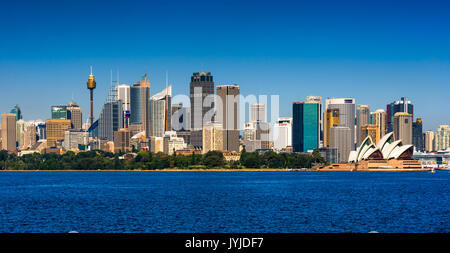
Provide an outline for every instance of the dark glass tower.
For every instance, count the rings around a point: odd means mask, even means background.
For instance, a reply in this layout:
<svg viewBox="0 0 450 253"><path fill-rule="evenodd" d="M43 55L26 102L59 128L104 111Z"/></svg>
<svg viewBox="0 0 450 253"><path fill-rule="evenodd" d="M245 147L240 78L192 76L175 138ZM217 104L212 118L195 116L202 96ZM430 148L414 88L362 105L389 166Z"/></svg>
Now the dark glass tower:
<svg viewBox="0 0 450 253"><path fill-rule="evenodd" d="M23 119L19 105L17 105L9 112L12 113L16 114L16 121L21 120L19 119Z"/></svg>
<svg viewBox="0 0 450 253"><path fill-rule="evenodd" d="M423 138L422 121L422 119L421 118L417 118L416 120L417 121L412 123L412 143L415 147L417 151L419 151L423 152L425 149Z"/></svg>
<svg viewBox="0 0 450 253"><path fill-rule="evenodd" d="M393 127L394 117L395 113L400 112L404 112L408 113L412 115L412 119L414 119L414 113L413 115L414 110L414 106L413 105L406 97L402 97L400 101L396 101L387 105L387 111L386 109L387 119L386 118L387 133L388 133L393 131Z"/></svg>
<svg viewBox="0 0 450 253"><path fill-rule="evenodd" d="M191 144L196 148L202 148L202 128L205 123L211 122L214 112L214 86L213 77L210 72L194 72L191 78L190 87L191 117Z"/></svg>
<svg viewBox="0 0 450 253"><path fill-rule="evenodd" d="M305 152L313 150L319 147L320 135L320 129L319 120L320 115L319 104L315 103L301 102L294 102L293 105L293 115L292 138L293 152Z"/></svg>

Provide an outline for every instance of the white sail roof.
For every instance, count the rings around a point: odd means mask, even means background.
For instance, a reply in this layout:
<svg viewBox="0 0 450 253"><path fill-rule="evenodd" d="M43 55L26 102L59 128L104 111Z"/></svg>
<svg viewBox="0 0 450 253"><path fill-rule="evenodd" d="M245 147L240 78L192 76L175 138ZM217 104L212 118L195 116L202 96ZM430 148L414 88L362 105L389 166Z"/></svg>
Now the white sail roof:
<svg viewBox="0 0 450 253"><path fill-rule="evenodd" d="M156 100L160 100L165 98L165 96L172 96L172 85L170 85L164 89L160 92L152 96L151 99Z"/></svg>

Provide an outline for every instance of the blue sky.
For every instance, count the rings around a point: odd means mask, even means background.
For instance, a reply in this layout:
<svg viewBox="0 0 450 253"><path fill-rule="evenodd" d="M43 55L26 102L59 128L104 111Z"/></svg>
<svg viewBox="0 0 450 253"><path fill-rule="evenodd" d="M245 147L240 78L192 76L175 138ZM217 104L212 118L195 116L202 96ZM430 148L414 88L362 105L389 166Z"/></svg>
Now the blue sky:
<svg viewBox="0 0 450 253"><path fill-rule="evenodd" d="M69 103L74 95L75 100L83 109L85 120L88 115L89 95L86 84L90 64L94 67L97 83L95 94L95 115L98 116L110 85L110 70L119 71L121 83L134 83L148 70L153 95L165 87L165 72L168 71L174 94L188 94L191 73L199 71L211 71L217 84L238 83L243 95L280 94L280 116L291 116L292 102L305 100L306 96L315 95L325 97L354 97L358 104L369 104L372 111L386 108L386 104L405 96L415 104L415 116L423 118L425 130L435 129L441 124L450 124L450 5L445 1L236 1L128 1L10 1L2 3L0 14L0 112L9 112L16 103L21 106L25 120L50 118L50 105Z"/></svg>

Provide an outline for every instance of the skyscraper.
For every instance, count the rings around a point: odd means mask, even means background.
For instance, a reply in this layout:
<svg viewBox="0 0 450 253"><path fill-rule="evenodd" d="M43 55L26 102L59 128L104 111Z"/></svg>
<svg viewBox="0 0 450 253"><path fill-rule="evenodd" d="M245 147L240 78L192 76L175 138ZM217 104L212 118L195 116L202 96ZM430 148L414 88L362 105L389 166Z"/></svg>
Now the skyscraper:
<svg viewBox="0 0 450 253"><path fill-rule="evenodd" d="M16 122L16 137L17 147L20 149L22 149L24 145L24 141L25 131L28 124L22 119L17 121Z"/></svg>
<svg viewBox="0 0 450 253"><path fill-rule="evenodd" d="M214 115L214 84L213 77L210 72L194 72L191 78L190 87L191 118L191 144L196 148L201 148L203 144L202 138L203 124L205 124L212 121L213 113Z"/></svg>
<svg viewBox="0 0 450 253"><path fill-rule="evenodd" d="M360 142L364 139L361 139L361 127L367 125L369 125L370 117L370 110L369 105L357 105L356 112L356 145L358 146L362 143Z"/></svg>
<svg viewBox="0 0 450 253"><path fill-rule="evenodd" d="M21 120L19 119L23 119L23 118L20 107L18 106L20 105L16 105L11 111L10 113L14 113L16 116L16 121Z"/></svg>
<svg viewBox="0 0 450 253"><path fill-rule="evenodd" d="M171 130L171 119L172 115L171 110L171 106L172 86L169 86L159 93L155 95L150 98L149 106L150 120L151 127L150 128L150 136L163 137L165 132Z"/></svg>
<svg viewBox="0 0 450 253"><path fill-rule="evenodd" d="M51 106L51 119L70 119L70 116L67 111L67 106L63 105L54 105L56 106Z"/></svg>
<svg viewBox="0 0 450 253"><path fill-rule="evenodd" d="M266 122L266 108L265 104L251 104L250 107L250 122L258 122L258 121L262 122Z"/></svg>
<svg viewBox="0 0 450 253"><path fill-rule="evenodd" d="M239 131L238 127L239 121L239 85L222 85L217 87L217 98L216 102L217 112L216 118L218 123L221 123L223 127L223 149L225 150L239 152Z"/></svg>
<svg viewBox="0 0 450 253"><path fill-rule="evenodd" d="M60 146L65 137L65 131L71 128L71 121L67 119L50 119L46 120L46 127L47 143L47 147L53 147Z"/></svg>
<svg viewBox="0 0 450 253"><path fill-rule="evenodd" d="M447 125L440 125L436 132L435 131L434 142L434 149L437 151L447 150L450 146L450 127Z"/></svg>
<svg viewBox="0 0 450 253"><path fill-rule="evenodd" d="M349 127L339 126L334 126L330 128L330 147L332 148L336 148L338 149L339 157L339 161L342 163L347 162L349 157L350 151L352 150L353 144L351 140L351 135L352 131Z"/></svg>
<svg viewBox="0 0 450 253"><path fill-rule="evenodd" d="M431 152L435 150L434 147L434 132L432 131L426 131L425 136L425 151L427 152Z"/></svg>
<svg viewBox="0 0 450 253"><path fill-rule="evenodd" d="M4 113L6 114L1 114L1 126L2 148L3 150L14 151L16 150L16 121L17 115L13 113Z"/></svg>
<svg viewBox="0 0 450 253"><path fill-rule="evenodd" d="M324 119L323 136L323 143L324 147L329 147L330 139L330 128L334 126L338 126L339 124L339 109L337 108L329 108L325 110L324 115L325 113Z"/></svg>
<svg viewBox="0 0 450 253"><path fill-rule="evenodd" d="M130 85L125 84L121 84L116 86L116 100L121 100L122 102L122 107L124 111L130 110Z"/></svg>
<svg viewBox="0 0 450 253"><path fill-rule="evenodd" d="M422 124L422 120L421 118L417 118L415 122L412 123L412 143L416 150L422 152L425 150L424 144L423 141L423 135Z"/></svg>
<svg viewBox="0 0 450 253"><path fill-rule="evenodd" d="M369 135L374 143L378 143L380 134L379 134L377 125L365 125L361 126L360 140L364 140Z"/></svg>
<svg viewBox="0 0 450 253"><path fill-rule="evenodd" d="M98 120L98 137L101 139L105 139L111 141L113 141L114 136L114 132L123 127L123 115L122 104L120 100L118 101L109 101L105 103L101 112L100 116Z"/></svg>
<svg viewBox="0 0 450 253"><path fill-rule="evenodd" d="M69 129L65 131L65 135L64 139L63 146L66 150L86 150L86 148L89 143L89 134L87 130L77 129Z"/></svg>
<svg viewBox="0 0 450 253"><path fill-rule="evenodd" d="M25 148L29 148L33 146L36 142L36 128L34 124L28 124L26 127L24 135L24 143L23 147Z"/></svg>
<svg viewBox="0 0 450 253"><path fill-rule="evenodd" d="M386 128L386 112L382 109L377 109L372 115L372 124L376 125L378 128L378 130L379 136L376 137L379 139L381 139L386 133L387 135Z"/></svg>
<svg viewBox="0 0 450 253"><path fill-rule="evenodd" d="M202 143L203 148L202 153L207 153L208 151L223 150L223 129L222 124L213 122L209 122L211 123L205 124L204 123L202 132L203 130L202 136L203 134Z"/></svg>
<svg viewBox="0 0 450 253"><path fill-rule="evenodd" d="M412 103L406 97L402 97L401 100L393 102L387 105L387 111L386 109L387 116L386 120L387 130L386 130L388 133L393 131L393 129L394 115L398 112L403 112L408 113L412 115L412 119L414 119L414 107Z"/></svg>
<svg viewBox="0 0 450 253"><path fill-rule="evenodd" d="M131 151L131 146L130 141L131 139L130 130L125 128L121 128L116 131L114 131L114 149L115 153L123 152L127 152Z"/></svg>
<svg viewBox="0 0 450 253"><path fill-rule="evenodd" d="M335 108L339 109L339 126L349 127L350 131L350 136L351 150L355 150L355 99L351 98L330 98L326 100L326 109Z"/></svg>
<svg viewBox="0 0 450 253"><path fill-rule="evenodd" d="M277 121L274 127L274 149L276 150L280 150L287 147L288 146L292 146L292 118L282 117L277 119Z"/></svg>
<svg viewBox="0 0 450 253"><path fill-rule="evenodd" d="M138 125L141 124L144 130L147 137L151 135L150 117L148 109L149 109L150 87L150 83L148 79L147 72L141 79L141 81L133 84L133 85L130 89L130 110L131 108L130 124Z"/></svg>
<svg viewBox="0 0 450 253"><path fill-rule="evenodd" d="M319 121L320 117L320 113L319 104L311 101L304 102L293 102L293 115L292 138L292 144L294 152L304 152L311 151L319 147L320 137L320 125Z"/></svg>
<svg viewBox="0 0 450 253"><path fill-rule="evenodd" d="M92 125L89 131L93 131L92 130L91 128L97 124L97 130L94 131L98 131L98 138L103 140L114 141L114 131L116 131L124 126L124 115L122 107L122 101L116 99L117 97L115 94L115 88L111 87L109 94L100 114L99 119Z"/></svg>
<svg viewBox="0 0 450 253"><path fill-rule="evenodd" d="M395 140L401 140L403 145L412 144L412 115L407 113L402 112L398 112L394 114L393 127L393 129Z"/></svg>
<svg viewBox="0 0 450 253"><path fill-rule="evenodd" d="M71 128L74 129L82 129L82 123L83 125L82 118L82 112L81 107L78 106L75 102L71 102L66 108L67 112L67 119L70 119L71 121Z"/></svg>

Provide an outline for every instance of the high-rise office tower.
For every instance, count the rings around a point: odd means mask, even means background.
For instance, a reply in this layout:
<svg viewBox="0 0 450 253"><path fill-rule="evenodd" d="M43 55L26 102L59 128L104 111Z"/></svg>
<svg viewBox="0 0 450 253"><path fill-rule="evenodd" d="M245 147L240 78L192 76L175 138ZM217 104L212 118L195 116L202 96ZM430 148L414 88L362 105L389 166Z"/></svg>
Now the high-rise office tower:
<svg viewBox="0 0 450 253"><path fill-rule="evenodd" d="M321 96L307 96L307 102L309 103L313 103L318 105L318 109L319 113L318 117L319 119L319 148L322 144L323 146L323 130L322 132L323 124L323 119L322 110L323 106L322 104L322 100Z"/></svg>
<svg viewBox="0 0 450 253"><path fill-rule="evenodd" d="M23 118L20 107L18 106L20 105L16 105L10 112L10 113L14 113L16 116L16 121L21 120L19 119L23 119Z"/></svg>
<svg viewBox="0 0 450 253"><path fill-rule="evenodd" d="M386 112L382 109L377 109L372 115L372 122L371 124L375 125L379 128L378 129L379 136L376 137L379 139L381 139L386 133L387 135L386 128Z"/></svg>
<svg viewBox="0 0 450 253"><path fill-rule="evenodd" d="M63 105L54 105L56 106L51 106L51 119L70 119L70 115L69 115L67 110L67 106Z"/></svg>
<svg viewBox="0 0 450 253"><path fill-rule="evenodd" d="M125 84L121 84L116 86L116 100L121 100L122 102L122 107L124 111L130 110L130 85Z"/></svg>
<svg viewBox="0 0 450 253"><path fill-rule="evenodd" d="M351 140L351 135L352 131L353 130L348 127L340 126L334 126L330 128L330 147L332 148L336 148L338 149L339 157L339 161L342 163L347 162L349 157L350 152L353 148L353 143Z"/></svg>
<svg viewBox="0 0 450 253"><path fill-rule="evenodd" d="M369 105L357 105L356 112L356 145L358 146L362 143L360 142L364 139L361 139L361 127L367 125L369 125L370 117L370 110Z"/></svg>
<svg viewBox="0 0 450 253"><path fill-rule="evenodd" d="M122 107L122 101L116 99L115 88L111 88L108 97L104 105L99 118L91 127L95 126L97 123L98 138L105 140L112 141L114 140L114 131L116 131L124 126L124 115Z"/></svg>
<svg viewBox="0 0 450 253"><path fill-rule="evenodd" d="M254 125L255 129L255 140L259 142L260 142L260 149L269 149L270 147L270 127L269 123L265 122L257 122L255 123L251 123Z"/></svg>
<svg viewBox="0 0 450 253"><path fill-rule="evenodd" d="M33 123L27 125L25 130L24 137L24 143L23 147L25 148L29 148L33 146L36 142L36 127Z"/></svg>
<svg viewBox="0 0 450 253"><path fill-rule="evenodd" d="M258 121L262 122L266 122L266 105L264 104L251 104L250 107L250 122L258 122Z"/></svg>
<svg viewBox="0 0 450 253"><path fill-rule="evenodd" d="M203 125L202 134L203 135L202 142L203 149L202 150L203 153L207 153L208 151L223 150L223 129L222 124L213 122L209 122L211 123L205 124Z"/></svg>
<svg viewBox="0 0 450 253"><path fill-rule="evenodd" d="M311 151L319 147L320 139L320 105L317 103L309 101L304 102L293 102L293 114L292 137L292 144L294 152L306 152Z"/></svg>
<svg viewBox="0 0 450 253"><path fill-rule="evenodd" d="M114 149L115 153L123 152L127 152L131 151L131 146L130 141L132 136L130 134L130 130L126 128L122 128L115 131L114 132Z"/></svg>
<svg viewBox="0 0 450 253"><path fill-rule="evenodd" d="M292 118L284 117L279 117L274 127L274 149L276 150L280 150L287 147L288 146L292 146Z"/></svg>
<svg viewBox="0 0 450 253"><path fill-rule="evenodd" d="M431 152L435 150L434 147L434 132L432 131L426 131L425 136L425 151L427 152Z"/></svg>
<svg viewBox="0 0 450 253"><path fill-rule="evenodd" d="M205 124L212 121L212 119L214 112L214 84L213 77L210 72L194 72L191 78L190 87L191 120L191 144L196 148L201 148L203 144L202 138L203 124Z"/></svg>
<svg viewBox="0 0 450 253"><path fill-rule="evenodd" d="M435 131L434 140L434 149L437 151L447 150L450 146L450 129L449 125L440 125L436 132Z"/></svg>
<svg viewBox="0 0 450 253"><path fill-rule="evenodd" d="M124 115L124 127L128 129L129 123L129 118L131 117L130 102L131 98L130 97L130 85L125 84L121 84L116 86L116 93L115 91L116 96L116 100L118 100L122 101L122 107Z"/></svg>
<svg viewBox="0 0 450 253"><path fill-rule="evenodd" d="M45 122L37 122L36 124L36 128L37 132L38 140L41 140L46 139L46 127Z"/></svg>
<svg viewBox="0 0 450 253"><path fill-rule="evenodd" d="M171 119L172 115L171 110L171 106L172 86L169 86L159 93L155 95L150 98L149 106L150 120L151 127L150 128L150 136L163 137L165 132L171 130Z"/></svg>
<svg viewBox="0 0 450 253"><path fill-rule="evenodd" d="M20 149L22 149L24 145L24 137L26 128L28 124L22 119L17 121L16 122L16 135L17 147Z"/></svg>
<svg viewBox="0 0 450 253"><path fill-rule="evenodd" d="M190 129L190 122L191 118L190 113L191 111L189 107L185 107L184 108L182 104L174 104L176 105L172 105L172 114L171 119L172 121L171 126L173 131L178 131L176 132L183 131L189 131Z"/></svg>
<svg viewBox="0 0 450 253"><path fill-rule="evenodd" d="M387 105L387 107L386 114L387 112L386 121L387 130L386 128L387 133L392 132L393 130L394 115L398 112L402 112L411 114L412 115L412 119L414 119L414 107L412 103L406 97L402 97L401 100L393 102Z"/></svg>
<svg viewBox="0 0 450 253"><path fill-rule="evenodd" d="M246 123L244 124L243 139L246 140L256 140L256 132L255 125L252 123Z"/></svg>
<svg viewBox="0 0 450 253"><path fill-rule="evenodd" d="M172 130L179 132L180 131L190 131L191 123L191 117L190 112L191 114L191 109L188 107L182 107L182 108L175 110L177 111L172 111L172 122L171 127L172 125Z"/></svg>
<svg viewBox="0 0 450 253"><path fill-rule="evenodd" d="M13 113L4 113L6 114L1 114L1 126L2 148L3 150L14 151L16 150L16 119L17 115Z"/></svg>
<svg viewBox="0 0 450 253"><path fill-rule="evenodd" d="M71 121L67 119L50 119L46 120L46 127L47 143L47 147L53 147L60 146L65 137L65 131L71 128Z"/></svg>
<svg viewBox="0 0 450 253"><path fill-rule="evenodd" d="M150 117L148 109L149 109L150 89L150 83L148 79L147 72L141 79L141 81L133 84L133 85L130 89L130 107L131 111L130 120L130 124L137 125L141 124L144 130L147 137L151 135Z"/></svg>
<svg viewBox="0 0 450 253"><path fill-rule="evenodd" d="M364 140L367 136L370 136L372 140L375 144L378 143L380 134L379 134L377 125L365 125L361 126L360 140Z"/></svg>
<svg viewBox="0 0 450 253"><path fill-rule="evenodd" d="M239 122L239 85L222 85L217 87L216 94L217 94L216 103L217 112L216 117L217 122L222 124L223 128L223 149L225 150L239 152L239 130L238 126Z"/></svg>
<svg viewBox="0 0 450 253"><path fill-rule="evenodd" d="M87 146L89 143L89 134L87 130L79 129L69 129L65 131L65 135L64 139L63 146L66 150L86 150Z"/></svg>
<svg viewBox="0 0 450 253"><path fill-rule="evenodd" d="M90 75L89 75L87 83L87 87L90 91L90 122L88 123L93 124L94 122L94 118L93 99L93 91L96 87L96 83L95 78L92 72L92 67L91 65L90 71Z"/></svg>
<svg viewBox="0 0 450 253"><path fill-rule="evenodd" d="M351 98L330 98L326 100L326 109L335 108L339 109L339 126L349 127L350 131L350 143L354 144L351 146L351 150L355 150L355 99Z"/></svg>
<svg viewBox="0 0 450 253"><path fill-rule="evenodd" d="M71 120L71 128L74 129L82 129L82 123L83 125L82 118L82 112L81 107L78 106L75 102L71 102L66 108L68 117L66 118Z"/></svg>
<svg viewBox="0 0 450 253"><path fill-rule="evenodd" d="M416 150L422 152L425 150L425 149L423 141L422 119L421 118L417 118L415 122L412 123L412 143Z"/></svg>
<svg viewBox="0 0 450 253"><path fill-rule="evenodd" d="M398 112L394 114L393 127L394 136L395 140L401 140L403 145L412 144L412 115L408 113L400 112Z"/></svg>
<svg viewBox="0 0 450 253"><path fill-rule="evenodd" d="M324 116L323 139L323 143L324 147L329 147L330 139L330 128L334 126L338 126L339 124L339 109L337 108L329 108L324 111Z"/></svg>

